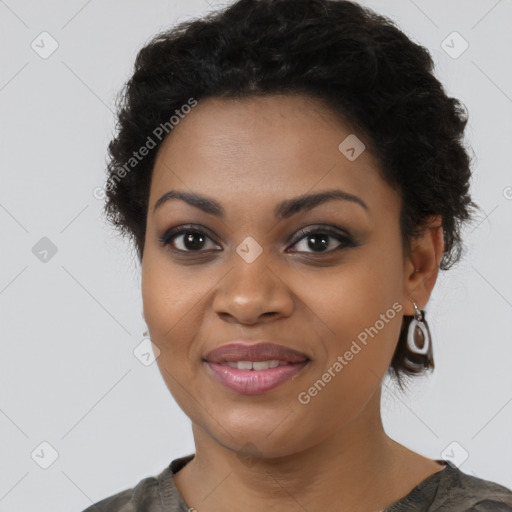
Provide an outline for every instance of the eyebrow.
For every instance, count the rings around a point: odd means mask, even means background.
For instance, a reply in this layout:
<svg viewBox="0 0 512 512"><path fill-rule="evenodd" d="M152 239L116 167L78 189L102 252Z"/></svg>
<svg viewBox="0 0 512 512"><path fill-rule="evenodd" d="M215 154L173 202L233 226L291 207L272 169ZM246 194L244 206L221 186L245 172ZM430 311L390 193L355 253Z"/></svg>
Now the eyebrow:
<svg viewBox="0 0 512 512"><path fill-rule="evenodd" d="M300 212L310 210L323 203L333 200L342 200L358 204L369 212L369 208L363 200L357 196L338 189L334 189L312 194L304 195L285 200L277 205L274 210L275 217L281 220L286 219ZM181 200L192 206L201 210L206 213L222 218L225 218L225 212L222 206L214 199L195 193L171 190L167 192L157 200L153 209L153 213L165 203L174 199Z"/></svg>

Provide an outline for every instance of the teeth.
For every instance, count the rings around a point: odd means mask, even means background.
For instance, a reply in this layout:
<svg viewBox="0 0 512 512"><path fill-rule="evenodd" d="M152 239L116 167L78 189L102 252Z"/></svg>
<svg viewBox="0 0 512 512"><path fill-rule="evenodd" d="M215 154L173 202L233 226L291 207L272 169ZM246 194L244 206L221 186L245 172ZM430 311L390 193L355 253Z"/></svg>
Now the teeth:
<svg viewBox="0 0 512 512"><path fill-rule="evenodd" d="M223 363L229 366L235 368L242 370L262 370L269 369L284 365L288 365L289 363L283 361L275 360L271 360L267 361L245 361L231 362Z"/></svg>
<svg viewBox="0 0 512 512"><path fill-rule="evenodd" d="M262 370L269 369L270 367L270 361L260 361L258 362L253 362L252 365L253 369L256 370Z"/></svg>

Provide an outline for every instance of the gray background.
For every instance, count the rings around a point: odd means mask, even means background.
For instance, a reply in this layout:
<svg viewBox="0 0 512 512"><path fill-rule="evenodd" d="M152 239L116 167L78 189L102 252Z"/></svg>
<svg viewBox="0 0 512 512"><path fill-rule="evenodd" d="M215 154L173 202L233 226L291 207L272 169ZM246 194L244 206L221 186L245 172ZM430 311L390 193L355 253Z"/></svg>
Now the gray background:
<svg viewBox="0 0 512 512"><path fill-rule="evenodd" d="M92 191L103 184L107 145L114 127L113 104L115 94L129 76L137 50L155 33L188 17L200 15L221 4L210 1L75 0L61 1L0 0L0 141L0 230L1 236L0 273L0 511L80 511L95 502L160 472L172 459L194 451L189 419L176 406L155 365L145 366L132 352L142 342L145 326L142 316L139 270L133 249L105 224L100 214L102 205ZM512 97L512 1L381 0L363 3L396 20L408 35L431 50L439 77L450 94L463 100L471 115L466 137L474 150L473 198L486 213L464 233L467 253L459 266L440 276L427 310L435 343L436 373L417 382L406 397L387 380L384 385L383 418L390 437L431 458L452 458L465 472L512 487L512 375L511 369L512 342L512 176L510 164ZM455 30L469 43L469 49L454 59L442 48L442 43ZM31 46L32 40L48 51L51 40L40 41L43 30L58 42L58 49L45 60ZM447 39L453 53L461 50L461 40ZM58 251L41 260L51 242Z"/></svg>

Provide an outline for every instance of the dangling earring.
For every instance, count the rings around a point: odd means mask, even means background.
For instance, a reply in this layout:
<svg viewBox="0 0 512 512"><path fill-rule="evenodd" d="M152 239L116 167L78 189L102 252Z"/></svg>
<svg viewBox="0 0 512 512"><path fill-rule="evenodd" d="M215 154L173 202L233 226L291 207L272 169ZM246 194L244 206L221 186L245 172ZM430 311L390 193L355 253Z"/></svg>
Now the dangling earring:
<svg viewBox="0 0 512 512"><path fill-rule="evenodd" d="M414 317L409 326L407 340L407 345L410 351L415 354L422 355L428 354L431 342L431 337L429 328L424 316L424 312L419 310L415 302L412 300L415 310Z"/></svg>

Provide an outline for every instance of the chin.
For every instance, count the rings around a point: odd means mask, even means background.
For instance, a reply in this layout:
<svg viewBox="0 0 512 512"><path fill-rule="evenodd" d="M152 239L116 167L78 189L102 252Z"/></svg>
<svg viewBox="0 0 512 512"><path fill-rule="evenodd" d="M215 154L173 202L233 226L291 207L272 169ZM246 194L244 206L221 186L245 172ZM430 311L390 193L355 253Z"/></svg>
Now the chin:
<svg viewBox="0 0 512 512"><path fill-rule="evenodd" d="M245 423L236 428L224 423L222 429L217 425L213 426L214 430L209 430L208 434L219 444L232 451L240 458L251 457L253 463L260 458L271 459L289 456L302 451L316 444L317 440L312 432L302 432L293 425L289 425L284 428L282 424L276 423L277 427L273 431L268 423L262 423L260 428L249 422Z"/></svg>

